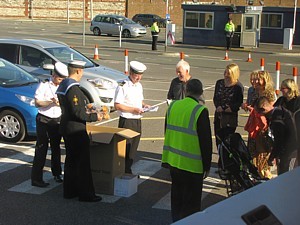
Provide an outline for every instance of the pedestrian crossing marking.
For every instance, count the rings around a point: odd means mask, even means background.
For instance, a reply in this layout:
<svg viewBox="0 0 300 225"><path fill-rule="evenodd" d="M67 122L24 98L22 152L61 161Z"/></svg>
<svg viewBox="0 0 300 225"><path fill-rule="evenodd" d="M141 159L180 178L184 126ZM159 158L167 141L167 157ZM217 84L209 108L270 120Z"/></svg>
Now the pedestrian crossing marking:
<svg viewBox="0 0 300 225"><path fill-rule="evenodd" d="M160 160L140 160L134 163L132 167L133 174L139 175L138 185L148 180L167 184L171 186L171 181L154 177L152 176L156 173L162 168ZM45 166L43 175L44 181L49 183L49 186L42 188L36 187L31 185L31 180L30 178L19 184L12 187L8 189L8 191L31 194L36 195L41 195L49 191L62 185L62 183L57 183L53 178L50 167ZM27 146L24 151L4 158L0 158L0 173L16 168L23 165L31 165L33 160L35 150L33 146ZM211 172L209 177L205 179L204 183L203 192L203 198L211 192L221 180L217 178L217 174L215 172L215 168L211 168ZM170 210L170 192L161 198L152 208L167 210ZM124 197L103 194L99 194L102 198L101 202L106 203L114 203ZM0 144L0 148L11 147L11 145L4 144ZM50 158L51 151L48 150L47 159L51 159Z"/></svg>
<svg viewBox="0 0 300 225"><path fill-rule="evenodd" d="M28 162L32 162L34 154L34 148L29 148L29 149L20 153L15 154L6 159L6 157L0 158L0 173L2 173L15 168L21 165L26 165L30 163Z"/></svg>

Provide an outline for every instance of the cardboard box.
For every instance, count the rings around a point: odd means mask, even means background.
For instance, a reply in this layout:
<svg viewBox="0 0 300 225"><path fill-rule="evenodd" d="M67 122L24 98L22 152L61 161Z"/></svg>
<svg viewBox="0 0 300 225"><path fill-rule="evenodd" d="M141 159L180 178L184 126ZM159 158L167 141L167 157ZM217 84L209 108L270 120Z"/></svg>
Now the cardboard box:
<svg viewBox="0 0 300 225"><path fill-rule="evenodd" d="M117 128L101 126L98 126L92 123L87 125L87 131L90 137L91 142L90 146L90 150L91 168L95 190L96 193L103 194L114 195L114 178L121 175L125 173L125 160L126 142L126 138L132 138L140 134L129 129Z"/></svg>
<svg viewBox="0 0 300 225"><path fill-rule="evenodd" d="M117 196L125 197L129 197L136 193L137 192L138 180L137 176L135 175L129 174L125 174L114 178L114 195Z"/></svg>

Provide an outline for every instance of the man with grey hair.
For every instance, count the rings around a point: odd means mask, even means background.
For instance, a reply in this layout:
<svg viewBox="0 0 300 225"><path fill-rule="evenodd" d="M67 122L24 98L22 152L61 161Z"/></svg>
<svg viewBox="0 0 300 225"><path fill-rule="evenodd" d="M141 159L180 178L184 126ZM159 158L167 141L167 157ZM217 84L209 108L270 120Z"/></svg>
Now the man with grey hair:
<svg viewBox="0 0 300 225"><path fill-rule="evenodd" d="M181 60L177 63L176 67L176 71L177 77L172 80L171 83L167 96L167 99L174 100L178 100L183 99L186 95L186 87L187 81L189 81L190 80L192 76L190 74L190 67L189 63L183 60Z"/></svg>
<svg viewBox="0 0 300 225"><path fill-rule="evenodd" d="M197 79L191 79L187 84L186 97L181 100L173 101L168 108L165 121L165 135L162 158L162 166L169 168L172 180L171 189L171 210L173 222L177 221L192 214L201 210L201 199L202 195L203 181L208 175L210 170L212 157L212 142L210 122L208 109L199 103L199 99L203 92L202 82Z"/></svg>

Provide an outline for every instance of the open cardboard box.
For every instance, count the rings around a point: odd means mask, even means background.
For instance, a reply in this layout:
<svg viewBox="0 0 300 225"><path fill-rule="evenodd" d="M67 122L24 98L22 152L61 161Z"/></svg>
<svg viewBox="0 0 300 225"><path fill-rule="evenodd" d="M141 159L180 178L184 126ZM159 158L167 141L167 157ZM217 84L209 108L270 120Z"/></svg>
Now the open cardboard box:
<svg viewBox="0 0 300 225"><path fill-rule="evenodd" d="M132 138L139 135L139 133L129 129L109 127L102 126L98 126L95 124L91 123L87 125L87 131L90 137L91 142L90 145L90 150L91 168L93 179L95 189L96 193L103 194L114 195L114 178L123 175L125 172L125 161L126 143L126 139Z"/></svg>

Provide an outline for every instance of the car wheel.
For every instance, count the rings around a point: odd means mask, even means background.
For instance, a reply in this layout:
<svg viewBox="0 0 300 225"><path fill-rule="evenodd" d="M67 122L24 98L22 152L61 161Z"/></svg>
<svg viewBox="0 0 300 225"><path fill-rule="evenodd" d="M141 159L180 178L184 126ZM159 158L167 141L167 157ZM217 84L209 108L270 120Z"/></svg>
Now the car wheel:
<svg viewBox="0 0 300 225"><path fill-rule="evenodd" d="M13 111L9 110L5 110L0 113L0 140L7 142L18 142L23 140L25 136L26 132L25 131L25 124L23 120L19 114Z"/></svg>
<svg viewBox="0 0 300 225"><path fill-rule="evenodd" d="M93 30L93 34L96 36L100 36L101 34L101 30L97 27L96 26Z"/></svg>
<svg viewBox="0 0 300 225"><path fill-rule="evenodd" d="M123 37L127 38L131 37L131 34L129 30L125 29L125 31L124 29L122 33Z"/></svg>

